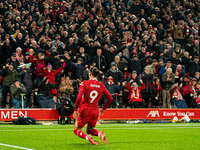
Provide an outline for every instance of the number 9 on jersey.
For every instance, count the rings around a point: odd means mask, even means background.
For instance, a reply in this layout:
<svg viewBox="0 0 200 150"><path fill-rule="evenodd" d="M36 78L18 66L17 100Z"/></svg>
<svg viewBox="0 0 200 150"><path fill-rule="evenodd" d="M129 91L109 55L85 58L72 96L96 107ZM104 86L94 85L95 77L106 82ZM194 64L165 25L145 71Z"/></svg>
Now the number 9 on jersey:
<svg viewBox="0 0 200 150"><path fill-rule="evenodd" d="M91 98L90 103L94 103L93 102L96 98L98 96L98 92L95 90L93 90L92 92L91 90L90 97Z"/></svg>

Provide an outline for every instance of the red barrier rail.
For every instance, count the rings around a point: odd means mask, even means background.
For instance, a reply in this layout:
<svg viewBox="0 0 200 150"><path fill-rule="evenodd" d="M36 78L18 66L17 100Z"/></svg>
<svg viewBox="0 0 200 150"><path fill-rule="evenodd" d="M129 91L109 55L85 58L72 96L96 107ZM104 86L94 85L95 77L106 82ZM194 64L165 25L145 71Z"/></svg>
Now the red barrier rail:
<svg viewBox="0 0 200 150"><path fill-rule="evenodd" d="M200 109L107 109L104 114L104 115L100 117L100 120L120 120L139 119L172 119L176 116L179 119L183 117L187 114L190 118L191 119L200 119ZM23 116L23 115L35 118L37 120L58 120L58 111L55 109L0 109L0 121L12 121L13 119L17 119L18 116Z"/></svg>

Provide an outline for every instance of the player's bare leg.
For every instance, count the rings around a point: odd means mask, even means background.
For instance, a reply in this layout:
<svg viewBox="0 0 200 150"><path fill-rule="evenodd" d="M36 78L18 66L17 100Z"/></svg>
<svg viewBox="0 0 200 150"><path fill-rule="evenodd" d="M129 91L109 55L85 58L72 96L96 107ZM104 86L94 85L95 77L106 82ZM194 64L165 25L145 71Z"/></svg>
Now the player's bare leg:
<svg viewBox="0 0 200 150"><path fill-rule="evenodd" d="M94 135L95 136L99 136L100 138L103 142L105 145L107 142L107 138L103 130L101 131L97 131L99 130L95 129L92 127L87 126L87 133L90 134Z"/></svg>
<svg viewBox="0 0 200 150"><path fill-rule="evenodd" d="M88 140L91 144L95 145L99 145L100 144L96 141L94 139L91 134L87 135L82 131L82 128L74 127L74 134L81 138Z"/></svg>

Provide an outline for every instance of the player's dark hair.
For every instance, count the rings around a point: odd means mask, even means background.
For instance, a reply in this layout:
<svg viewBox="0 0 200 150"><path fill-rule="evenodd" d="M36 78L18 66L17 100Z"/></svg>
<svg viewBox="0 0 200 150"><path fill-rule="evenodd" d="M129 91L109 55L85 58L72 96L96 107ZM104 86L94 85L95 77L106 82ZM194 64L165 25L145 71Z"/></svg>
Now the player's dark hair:
<svg viewBox="0 0 200 150"><path fill-rule="evenodd" d="M99 75L99 71L98 68L94 67L92 67L90 71L92 75L92 76L97 77Z"/></svg>

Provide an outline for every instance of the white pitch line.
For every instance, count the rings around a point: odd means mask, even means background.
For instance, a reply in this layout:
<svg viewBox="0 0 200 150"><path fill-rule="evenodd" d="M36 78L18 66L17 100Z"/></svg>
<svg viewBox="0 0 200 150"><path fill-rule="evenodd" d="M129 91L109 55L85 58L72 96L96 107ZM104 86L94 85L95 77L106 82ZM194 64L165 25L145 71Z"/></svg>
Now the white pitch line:
<svg viewBox="0 0 200 150"><path fill-rule="evenodd" d="M170 128L171 129L186 128L200 128L200 127L196 127L194 126L195 127L184 126L186 127L181 126L171 127L158 127L154 128L150 127L141 128L137 127L128 128L122 127L124 128L114 128L110 127L112 128L106 127L102 127L98 126L100 127L96 127L97 129L101 128L102 129L141 129L139 130L147 129L151 130L152 129L166 129ZM74 130L72 129L30 129L26 130L27 129L23 130L0 130L0 131L5 132L17 131L15 132L20 131L20 132L23 131L52 131L67 130L65 131L70 130Z"/></svg>
<svg viewBox="0 0 200 150"><path fill-rule="evenodd" d="M0 143L1 146L11 147L14 148L26 150L35 150L33 149L22 147L11 145Z"/></svg>

